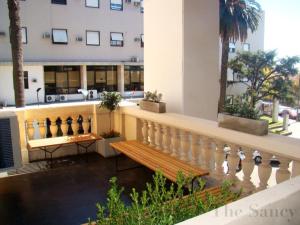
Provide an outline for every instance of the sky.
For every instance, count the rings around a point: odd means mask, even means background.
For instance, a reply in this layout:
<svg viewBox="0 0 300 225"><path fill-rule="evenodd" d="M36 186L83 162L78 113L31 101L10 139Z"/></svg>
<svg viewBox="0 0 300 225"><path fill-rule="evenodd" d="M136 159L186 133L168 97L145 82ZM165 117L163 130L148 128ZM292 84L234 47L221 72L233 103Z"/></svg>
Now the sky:
<svg viewBox="0 0 300 225"><path fill-rule="evenodd" d="M256 0L261 4L262 8L265 12L265 50L269 50L276 49L279 57L289 56L293 56L295 55L300 56L300 0Z"/></svg>

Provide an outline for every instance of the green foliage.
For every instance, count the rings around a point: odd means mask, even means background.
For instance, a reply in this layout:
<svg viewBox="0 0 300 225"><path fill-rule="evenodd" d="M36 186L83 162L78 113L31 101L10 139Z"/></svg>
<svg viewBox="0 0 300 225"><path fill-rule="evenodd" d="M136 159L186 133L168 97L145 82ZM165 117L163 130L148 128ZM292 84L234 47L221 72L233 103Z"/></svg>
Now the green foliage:
<svg viewBox="0 0 300 225"><path fill-rule="evenodd" d="M121 102L122 98L121 94L117 92L103 92L102 95L102 97L100 105L101 108L105 108L109 110L111 112L115 110L119 107L119 103Z"/></svg>
<svg viewBox="0 0 300 225"><path fill-rule="evenodd" d="M160 102L162 98L162 94L161 93L157 93L157 90L153 91L155 92L151 92L149 91L145 92L144 100L147 101L155 102L159 103Z"/></svg>
<svg viewBox="0 0 300 225"><path fill-rule="evenodd" d="M226 102L224 109L224 111L230 115L246 118L251 119L255 119L255 120L259 119L259 111L253 107L252 106L248 101L240 97L234 99L232 104L231 104L228 102Z"/></svg>
<svg viewBox="0 0 300 225"><path fill-rule="evenodd" d="M237 199L239 194L236 194L230 191L231 184L227 182L222 186L222 189L219 195L212 195L207 192L204 198L200 198L198 193L203 190L205 183L203 180L199 179L199 186L193 190L190 188L191 178L184 177L182 173L178 174L176 184L167 185L166 179L161 172L156 172L153 178L153 184L147 183L146 188L147 189L139 193L133 188L130 196L132 201L131 205L128 206L120 199L124 189L118 187L116 178L112 178L110 181L111 187L109 191L106 205L97 204L98 213L97 214L96 225L153 225L172 225L222 206L228 202ZM184 195L185 191L185 187L188 187L188 194Z"/></svg>
<svg viewBox="0 0 300 225"><path fill-rule="evenodd" d="M258 101L263 99L276 97L282 100L287 99L291 92L292 88L292 83L289 78L297 74L298 72L296 66L299 61L299 57L288 57L280 59L276 58L276 51L270 51L266 52L262 51L253 52L247 52L237 53L237 55L234 59L229 62L229 67L240 79L243 84L247 86L246 94L253 108Z"/></svg>

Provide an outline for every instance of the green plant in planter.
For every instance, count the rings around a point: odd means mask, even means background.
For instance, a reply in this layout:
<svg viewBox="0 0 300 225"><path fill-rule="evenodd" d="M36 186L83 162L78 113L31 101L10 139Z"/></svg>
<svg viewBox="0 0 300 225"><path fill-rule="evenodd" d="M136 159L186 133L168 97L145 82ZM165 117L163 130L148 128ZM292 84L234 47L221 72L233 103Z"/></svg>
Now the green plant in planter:
<svg viewBox="0 0 300 225"><path fill-rule="evenodd" d="M112 112L116 110L119 106L120 101L121 103L122 98L121 94L117 92L105 92L105 90L102 94L102 98L100 104L100 108L104 108L108 110L109 110L110 124L110 128L109 132L101 134L104 138L108 138L119 137L120 135L120 133L119 132L115 132L111 127L112 127L111 122L111 116Z"/></svg>
<svg viewBox="0 0 300 225"><path fill-rule="evenodd" d="M157 90L156 90L153 92L148 91L146 92L145 93L144 101L149 101L158 103L160 102L162 98L162 94L161 93L157 93Z"/></svg>
<svg viewBox="0 0 300 225"><path fill-rule="evenodd" d="M204 189L205 183L203 180L199 179L199 187L192 190L191 187L191 178L184 177L182 173L178 173L176 184L172 183L167 185L166 179L161 172L156 172L153 178L153 183L146 183L146 189L139 193L133 188L130 195L131 199L131 204L127 206L121 198L124 188L119 188L115 177L110 180L111 187L108 193L107 201L105 205L99 204L96 205L98 210L95 223L88 222L90 224L103 225L146 225L150 224L169 225L175 224L217 208L237 199L240 193L234 193L230 191L231 183L225 182L222 186L221 192L216 195L211 195L208 191L203 198L199 196L199 192Z"/></svg>

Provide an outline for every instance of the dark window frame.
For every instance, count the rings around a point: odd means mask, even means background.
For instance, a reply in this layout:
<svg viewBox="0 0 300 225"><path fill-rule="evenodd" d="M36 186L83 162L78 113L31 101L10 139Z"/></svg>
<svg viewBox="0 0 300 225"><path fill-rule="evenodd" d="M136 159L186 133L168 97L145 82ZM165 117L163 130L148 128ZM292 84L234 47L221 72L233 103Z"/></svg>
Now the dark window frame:
<svg viewBox="0 0 300 225"><path fill-rule="evenodd" d="M79 91L73 92L69 90L71 89L77 89L77 90L81 88L81 79L80 66L64 66L62 67L65 68L71 67L73 69L71 70L65 70L63 69L62 71L58 70L59 66L46 66L44 68L44 75L45 77L45 72L54 72L54 76L55 82L54 81L55 87L50 88L48 87L46 82L44 82L45 88L45 96L48 95L56 95L73 94L77 94L78 92ZM57 87L57 77L56 73L60 73L58 72L66 72L67 74L67 87L65 88ZM79 79L80 85L77 87L70 87L69 83L70 81L69 76L69 72L72 71L77 71L79 75ZM66 89L67 91L67 93L59 93L58 89ZM56 91L49 93L47 93L48 89L52 89ZM46 70L47 67L49 68L51 67L54 69L52 70Z"/></svg>
<svg viewBox="0 0 300 225"><path fill-rule="evenodd" d="M89 46L100 46L101 42L100 39L101 35L100 37L101 34L100 31L88 30L86 30L86 45ZM88 44L88 40L87 36L88 32L95 32L96 33L97 32L99 36L99 44Z"/></svg>
<svg viewBox="0 0 300 225"><path fill-rule="evenodd" d="M23 71L24 81L24 89L29 89L29 75L28 71Z"/></svg>
<svg viewBox="0 0 300 225"><path fill-rule="evenodd" d="M117 91L118 89L118 67L115 65L107 66L102 65L104 66L87 66L87 72L92 71L94 74L94 84L92 85L87 85L88 90L97 90L98 93L100 93L104 91ZM107 82L108 72L110 71L115 71L116 73L116 84L114 85L108 85ZM105 84L103 83L97 83L96 80L96 72L97 72L100 71L105 72L105 80L106 80ZM107 69L103 70L102 71L101 67ZM109 70L109 66L110 68L112 70ZM111 90L109 86L113 87L111 88ZM99 69L96 68L99 67Z"/></svg>
<svg viewBox="0 0 300 225"><path fill-rule="evenodd" d="M141 41L141 48L144 48L144 41L143 40L144 34L142 34L140 35Z"/></svg>
<svg viewBox="0 0 300 225"><path fill-rule="evenodd" d="M100 0L96 0L98 1L98 6L94 7L96 6L88 6L87 3L88 0L85 0L85 7L89 8L93 8L97 9L98 8L99 10L100 6Z"/></svg>
<svg viewBox="0 0 300 225"><path fill-rule="evenodd" d="M68 29L54 28L52 28L52 44L67 45L69 41L68 38ZM66 31L67 41L68 42L55 42L54 39L54 32L55 30Z"/></svg>
<svg viewBox="0 0 300 225"><path fill-rule="evenodd" d="M124 47L124 34L123 32L110 32L110 46L113 47ZM112 35L113 33L120 34L122 34L123 40L123 41L116 41L112 40ZM119 42L121 42L121 44L117 44ZM114 44L115 42L116 44Z"/></svg>
<svg viewBox="0 0 300 225"><path fill-rule="evenodd" d="M64 2L59 2L59 0L51 0L51 4L58 4L58 5L67 5L67 0L61 0L64 1ZM65 2L65 3L64 3Z"/></svg>
<svg viewBox="0 0 300 225"><path fill-rule="evenodd" d="M130 80L132 80L132 74L130 74L134 71L139 71L139 72L143 71L144 73L144 66L140 65L125 65L125 66L124 70L129 72L129 84L124 84L124 89L126 92L131 91L144 91L144 80L142 83L141 79L141 75L139 78L139 82L138 83L134 83Z"/></svg>
<svg viewBox="0 0 300 225"><path fill-rule="evenodd" d="M27 27L23 26L25 27L21 27L21 29L25 29L25 32L26 42L23 42L22 40L22 44L28 44L28 36Z"/></svg>
<svg viewBox="0 0 300 225"><path fill-rule="evenodd" d="M112 8L112 4L111 0L110 1L110 10L117 11L123 11L124 7L124 0L120 0L122 1L122 4L121 9L114 9Z"/></svg>

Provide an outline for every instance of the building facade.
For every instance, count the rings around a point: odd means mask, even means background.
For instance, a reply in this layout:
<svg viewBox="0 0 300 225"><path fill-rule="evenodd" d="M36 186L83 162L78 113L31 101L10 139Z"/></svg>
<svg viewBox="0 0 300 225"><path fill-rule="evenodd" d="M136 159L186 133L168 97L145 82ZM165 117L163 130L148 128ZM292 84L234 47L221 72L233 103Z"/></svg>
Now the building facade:
<svg viewBox="0 0 300 225"><path fill-rule="evenodd" d="M45 102L79 100L83 99L82 94L78 93L79 88L89 90L88 98L97 99L101 91L119 91L124 96L133 96L143 95L144 84L143 57L144 38L143 33L143 2L138 0L36 0L20 0L21 10L22 39L24 51L24 76L26 105L37 103L37 91L40 87L39 96L39 102ZM0 102L10 105L14 105L13 79L12 72L11 52L9 38L9 19L6 1L0 1L0 81Z"/></svg>
<svg viewBox="0 0 300 225"><path fill-rule="evenodd" d="M246 51L255 52L259 50L264 50L264 41L265 19L265 14L263 11L259 24L258 28L253 34L249 31L247 40L244 42L236 41L238 42L234 43L233 42L229 44L229 60L233 59L236 55L237 51L238 52ZM234 75L230 69L228 69L228 79L227 77L228 83L226 95L227 94L227 99L231 99L235 96L243 94L246 91L247 87L245 84L241 83L239 78L235 75Z"/></svg>

